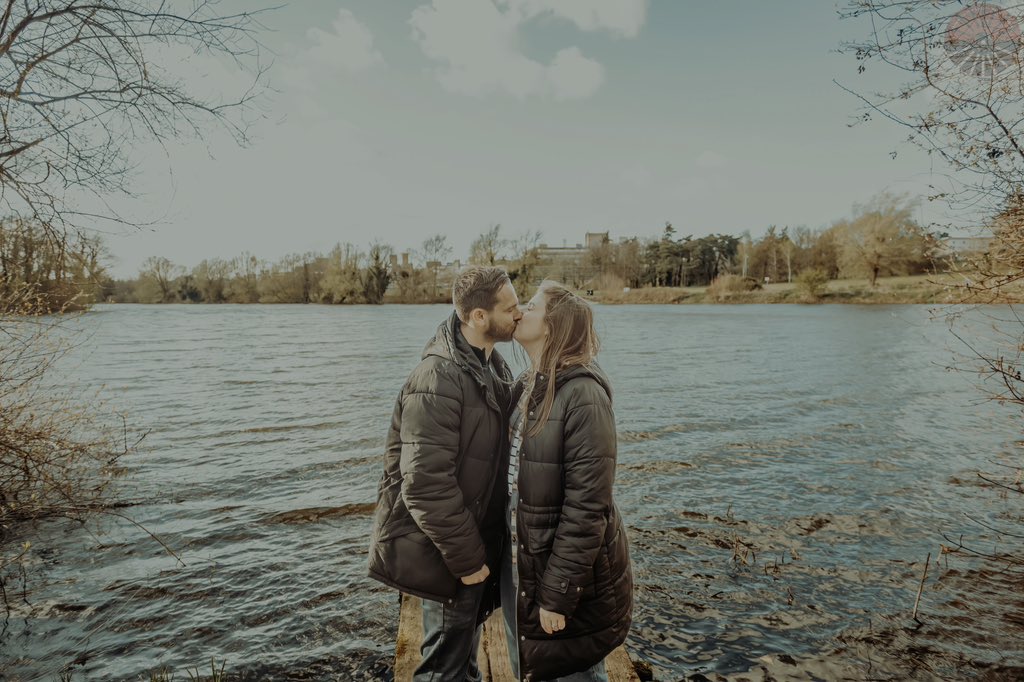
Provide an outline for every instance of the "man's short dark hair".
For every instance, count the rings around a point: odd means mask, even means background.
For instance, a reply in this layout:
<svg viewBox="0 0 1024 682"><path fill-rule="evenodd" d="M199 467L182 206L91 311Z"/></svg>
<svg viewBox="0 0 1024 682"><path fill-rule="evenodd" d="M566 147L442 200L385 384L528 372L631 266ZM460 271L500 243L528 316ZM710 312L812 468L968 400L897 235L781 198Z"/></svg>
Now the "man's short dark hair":
<svg viewBox="0 0 1024 682"><path fill-rule="evenodd" d="M479 307L486 311L491 311L497 303L499 292L505 284L511 282L507 272L500 267L486 266L470 266L459 273L454 282L452 291L453 303L460 319L464 322L468 321L471 311Z"/></svg>

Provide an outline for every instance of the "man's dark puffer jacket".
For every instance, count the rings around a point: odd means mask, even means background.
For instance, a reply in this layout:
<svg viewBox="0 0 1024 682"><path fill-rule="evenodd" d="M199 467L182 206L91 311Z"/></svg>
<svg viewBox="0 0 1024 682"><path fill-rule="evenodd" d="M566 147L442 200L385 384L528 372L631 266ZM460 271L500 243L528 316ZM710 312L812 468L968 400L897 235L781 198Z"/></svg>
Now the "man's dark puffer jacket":
<svg viewBox="0 0 1024 682"><path fill-rule="evenodd" d="M421 361L408 378L396 402L387 441L384 473L380 482L369 552L369 576L404 592L436 601L447 601L455 595L460 578L472 574L487 562L492 572L488 587L496 587L497 565L503 539L503 527L485 537L480 531L493 489L505 490L495 484L503 466L507 467L507 400L495 395L481 363L456 327L460 323L455 313L440 326L425 350ZM492 351L491 361L505 383L511 385L511 373L497 351ZM481 610L481 618L494 608L494 600L488 595Z"/></svg>

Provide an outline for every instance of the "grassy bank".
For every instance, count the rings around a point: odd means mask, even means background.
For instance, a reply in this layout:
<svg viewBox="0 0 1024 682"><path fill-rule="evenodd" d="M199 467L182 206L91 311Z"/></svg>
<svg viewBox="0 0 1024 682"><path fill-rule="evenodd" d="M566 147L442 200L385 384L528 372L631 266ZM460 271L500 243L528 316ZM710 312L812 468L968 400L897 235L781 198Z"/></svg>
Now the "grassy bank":
<svg viewBox="0 0 1024 682"><path fill-rule="evenodd" d="M631 290L627 292L596 291L592 300L606 304L723 304L828 303L868 304L948 304L960 301L963 293L953 286L961 281L957 276L944 274L882 278L872 287L868 279L831 280L817 299L811 299L794 283L773 283L755 291L731 292L717 298L709 294L706 287L668 288L648 288Z"/></svg>

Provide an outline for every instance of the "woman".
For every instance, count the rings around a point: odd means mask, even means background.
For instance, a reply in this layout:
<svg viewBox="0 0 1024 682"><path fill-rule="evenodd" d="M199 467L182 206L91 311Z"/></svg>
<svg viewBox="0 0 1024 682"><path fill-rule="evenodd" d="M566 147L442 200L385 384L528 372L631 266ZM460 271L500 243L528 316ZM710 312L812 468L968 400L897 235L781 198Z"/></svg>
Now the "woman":
<svg viewBox="0 0 1024 682"><path fill-rule="evenodd" d="M616 465L616 430L608 379L593 360L599 347L589 304L561 285L545 281L526 307L514 335L530 357L531 367L516 386L521 392L511 421L513 440L509 474L509 515L510 543L502 573L502 600L513 670L519 680L606 681L603 659L625 640L632 618L632 576L626 535L611 493Z"/></svg>

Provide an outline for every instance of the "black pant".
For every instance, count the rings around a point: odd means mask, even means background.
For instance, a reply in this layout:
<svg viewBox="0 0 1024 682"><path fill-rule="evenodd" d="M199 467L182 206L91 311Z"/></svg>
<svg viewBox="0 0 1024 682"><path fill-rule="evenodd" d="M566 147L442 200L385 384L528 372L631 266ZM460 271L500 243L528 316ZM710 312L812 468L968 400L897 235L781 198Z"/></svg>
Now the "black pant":
<svg viewBox="0 0 1024 682"><path fill-rule="evenodd" d="M454 599L449 602L422 601L424 639L421 648L422 660L413 677L414 682L480 682L481 676L477 662L477 655L482 627L477 625L477 618L486 583L481 583L474 585L460 585Z"/></svg>

